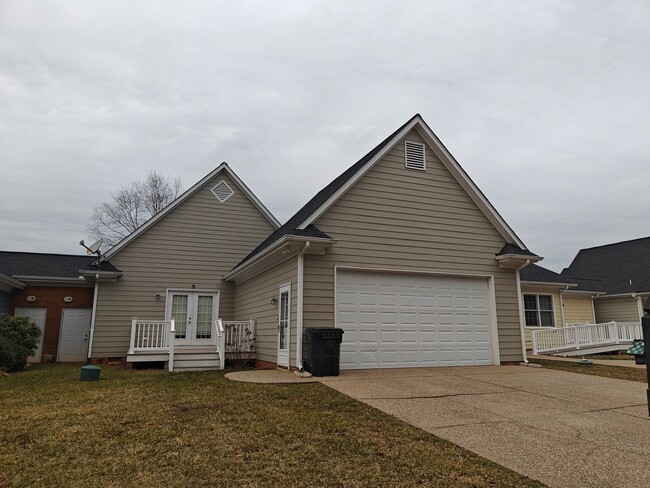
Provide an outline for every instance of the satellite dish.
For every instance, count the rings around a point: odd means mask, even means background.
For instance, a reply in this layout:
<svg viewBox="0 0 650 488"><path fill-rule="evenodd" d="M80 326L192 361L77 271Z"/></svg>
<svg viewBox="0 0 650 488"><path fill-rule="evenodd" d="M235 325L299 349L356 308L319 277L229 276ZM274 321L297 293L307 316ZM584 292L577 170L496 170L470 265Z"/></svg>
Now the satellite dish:
<svg viewBox="0 0 650 488"><path fill-rule="evenodd" d="M99 249L103 242L103 239L101 238L89 246L88 247L87 253L89 254L93 254L94 253Z"/></svg>
<svg viewBox="0 0 650 488"><path fill-rule="evenodd" d="M99 250L99 249L103 242L103 238L102 240L101 238L89 246L86 246L83 240L81 240L79 244L85 248L88 255L95 254L100 255Z"/></svg>

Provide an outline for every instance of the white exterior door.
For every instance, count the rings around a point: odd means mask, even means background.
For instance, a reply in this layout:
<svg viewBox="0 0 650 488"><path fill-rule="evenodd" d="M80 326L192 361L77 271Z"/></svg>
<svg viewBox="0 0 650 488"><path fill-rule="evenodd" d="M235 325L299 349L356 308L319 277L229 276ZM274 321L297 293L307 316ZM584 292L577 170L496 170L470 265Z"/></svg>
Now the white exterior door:
<svg viewBox="0 0 650 488"><path fill-rule="evenodd" d="M214 330L213 325L218 316L219 292L188 291L170 291L168 295L166 315L166 320L175 319L176 339L175 343L179 345L206 345L215 344Z"/></svg>
<svg viewBox="0 0 650 488"><path fill-rule="evenodd" d="M481 278L343 270L337 270L336 325L345 331L340 353L341 369L359 369L475 365L493 365L492 331L490 324L488 278Z"/></svg>
<svg viewBox="0 0 650 488"><path fill-rule="evenodd" d="M42 361L43 337L44 332L47 308L45 307L16 307L15 314L17 316L27 317L38 326L41 332L41 335L38 347L34 355L28 358L28 363L37 363Z"/></svg>
<svg viewBox="0 0 650 488"><path fill-rule="evenodd" d="M289 367L290 332L290 319L291 301L290 297L291 291L290 283L281 287L279 291L278 312L278 345L277 362L278 366Z"/></svg>
<svg viewBox="0 0 650 488"><path fill-rule="evenodd" d="M92 309L78 308L63 308L57 360L59 362L82 362L87 360L89 334L92 314Z"/></svg>

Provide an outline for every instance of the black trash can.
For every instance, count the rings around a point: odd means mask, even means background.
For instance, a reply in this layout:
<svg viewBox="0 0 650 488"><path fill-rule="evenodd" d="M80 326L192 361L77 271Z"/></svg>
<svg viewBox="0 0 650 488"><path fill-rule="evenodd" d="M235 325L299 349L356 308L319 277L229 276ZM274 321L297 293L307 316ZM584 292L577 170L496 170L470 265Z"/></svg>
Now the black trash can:
<svg viewBox="0 0 650 488"><path fill-rule="evenodd" d="M342 329L330 328L306 328L308 347L309 363L309 367L308 371L314 376L320 377L325 376L338 376L340 372L340 346L344 332Z"/></svg>

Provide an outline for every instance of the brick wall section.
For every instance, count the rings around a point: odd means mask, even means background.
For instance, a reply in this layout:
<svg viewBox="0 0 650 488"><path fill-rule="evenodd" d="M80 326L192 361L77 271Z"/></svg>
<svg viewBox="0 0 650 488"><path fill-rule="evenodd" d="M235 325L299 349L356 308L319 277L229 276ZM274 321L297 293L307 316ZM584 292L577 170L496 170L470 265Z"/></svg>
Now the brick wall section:
<svg viewBox="0 0 650 488"><path fill-rule="evenodd" d="M57 352L63 308L92 308L94 288L72 287L29 286L21 290L13 290L11 298L10 312L15 313L15 307L46 307L47 309L43 341L42 360L50 355L56 358ZM70 295L74 300L70 303L65 303L63 298ZM35 302L27 302L26 297L31 295L36 297Z"/></svg>

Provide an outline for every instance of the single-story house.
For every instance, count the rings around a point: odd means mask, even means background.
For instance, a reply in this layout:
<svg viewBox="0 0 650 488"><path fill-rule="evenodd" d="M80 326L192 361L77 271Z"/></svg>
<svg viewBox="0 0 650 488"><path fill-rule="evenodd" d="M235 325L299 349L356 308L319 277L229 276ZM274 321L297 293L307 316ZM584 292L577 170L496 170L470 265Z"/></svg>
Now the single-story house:
<svg viewBox="0 0 650 488"><path fill-rule="evenodd" d="M174 319L176 351L197 368L215 365L215 319L255 322L257 366L301 369L308 364L305 329L309 327L338 327L344 331L341 353L341 369L502 364L525 360L523 308L520 299L519 268L543 259L529 251L418 113L317 193L282 226L225 162L180 196L177 200L107 252L102 259L120 272L95 281L96 299L89 355L94 361L120 357L130 362L162 359L134 347L134 341L154 341L159 321ZM134 330L139 320L148 320L145 329Z"/></svg>
<svg viewBox="0 0 650 488"><path fill-rule="evenodd" d="M50 361L71 362L85 361L87 357L90 325L92 316L94 291L94 279L84 279L81 275L85 273L94 273L99 269L95 263L97 258L92 256L0 251L0 313L9 313L30 318L42 331L41 342L37 351L28 361L33 362ZM102 267L105 271L111 269L110 263L103 263Z"/></svg>
<svg viewBox="0 0 650 488"><path fill-rule="evenodd" d="M569 266L562 271L561 275L571 281L578 284L577 290L601 290L602 294L594 298L595 320L599 323L612 321L623 322L639 322L643 314L643 303L650 295L650 237L647 237L584 249L580 250Z"/></svg>
<svg viewBox="0 0 650 488"><path fill-rule="evenodd" d="M531 331L546 328L563 327L569 325L595 323L594 299L603 293L597 291L578 289L578 284L573 282L568 278L536 264L531 264L520 271L521 285L527 347L531 349Z"/></svg>

